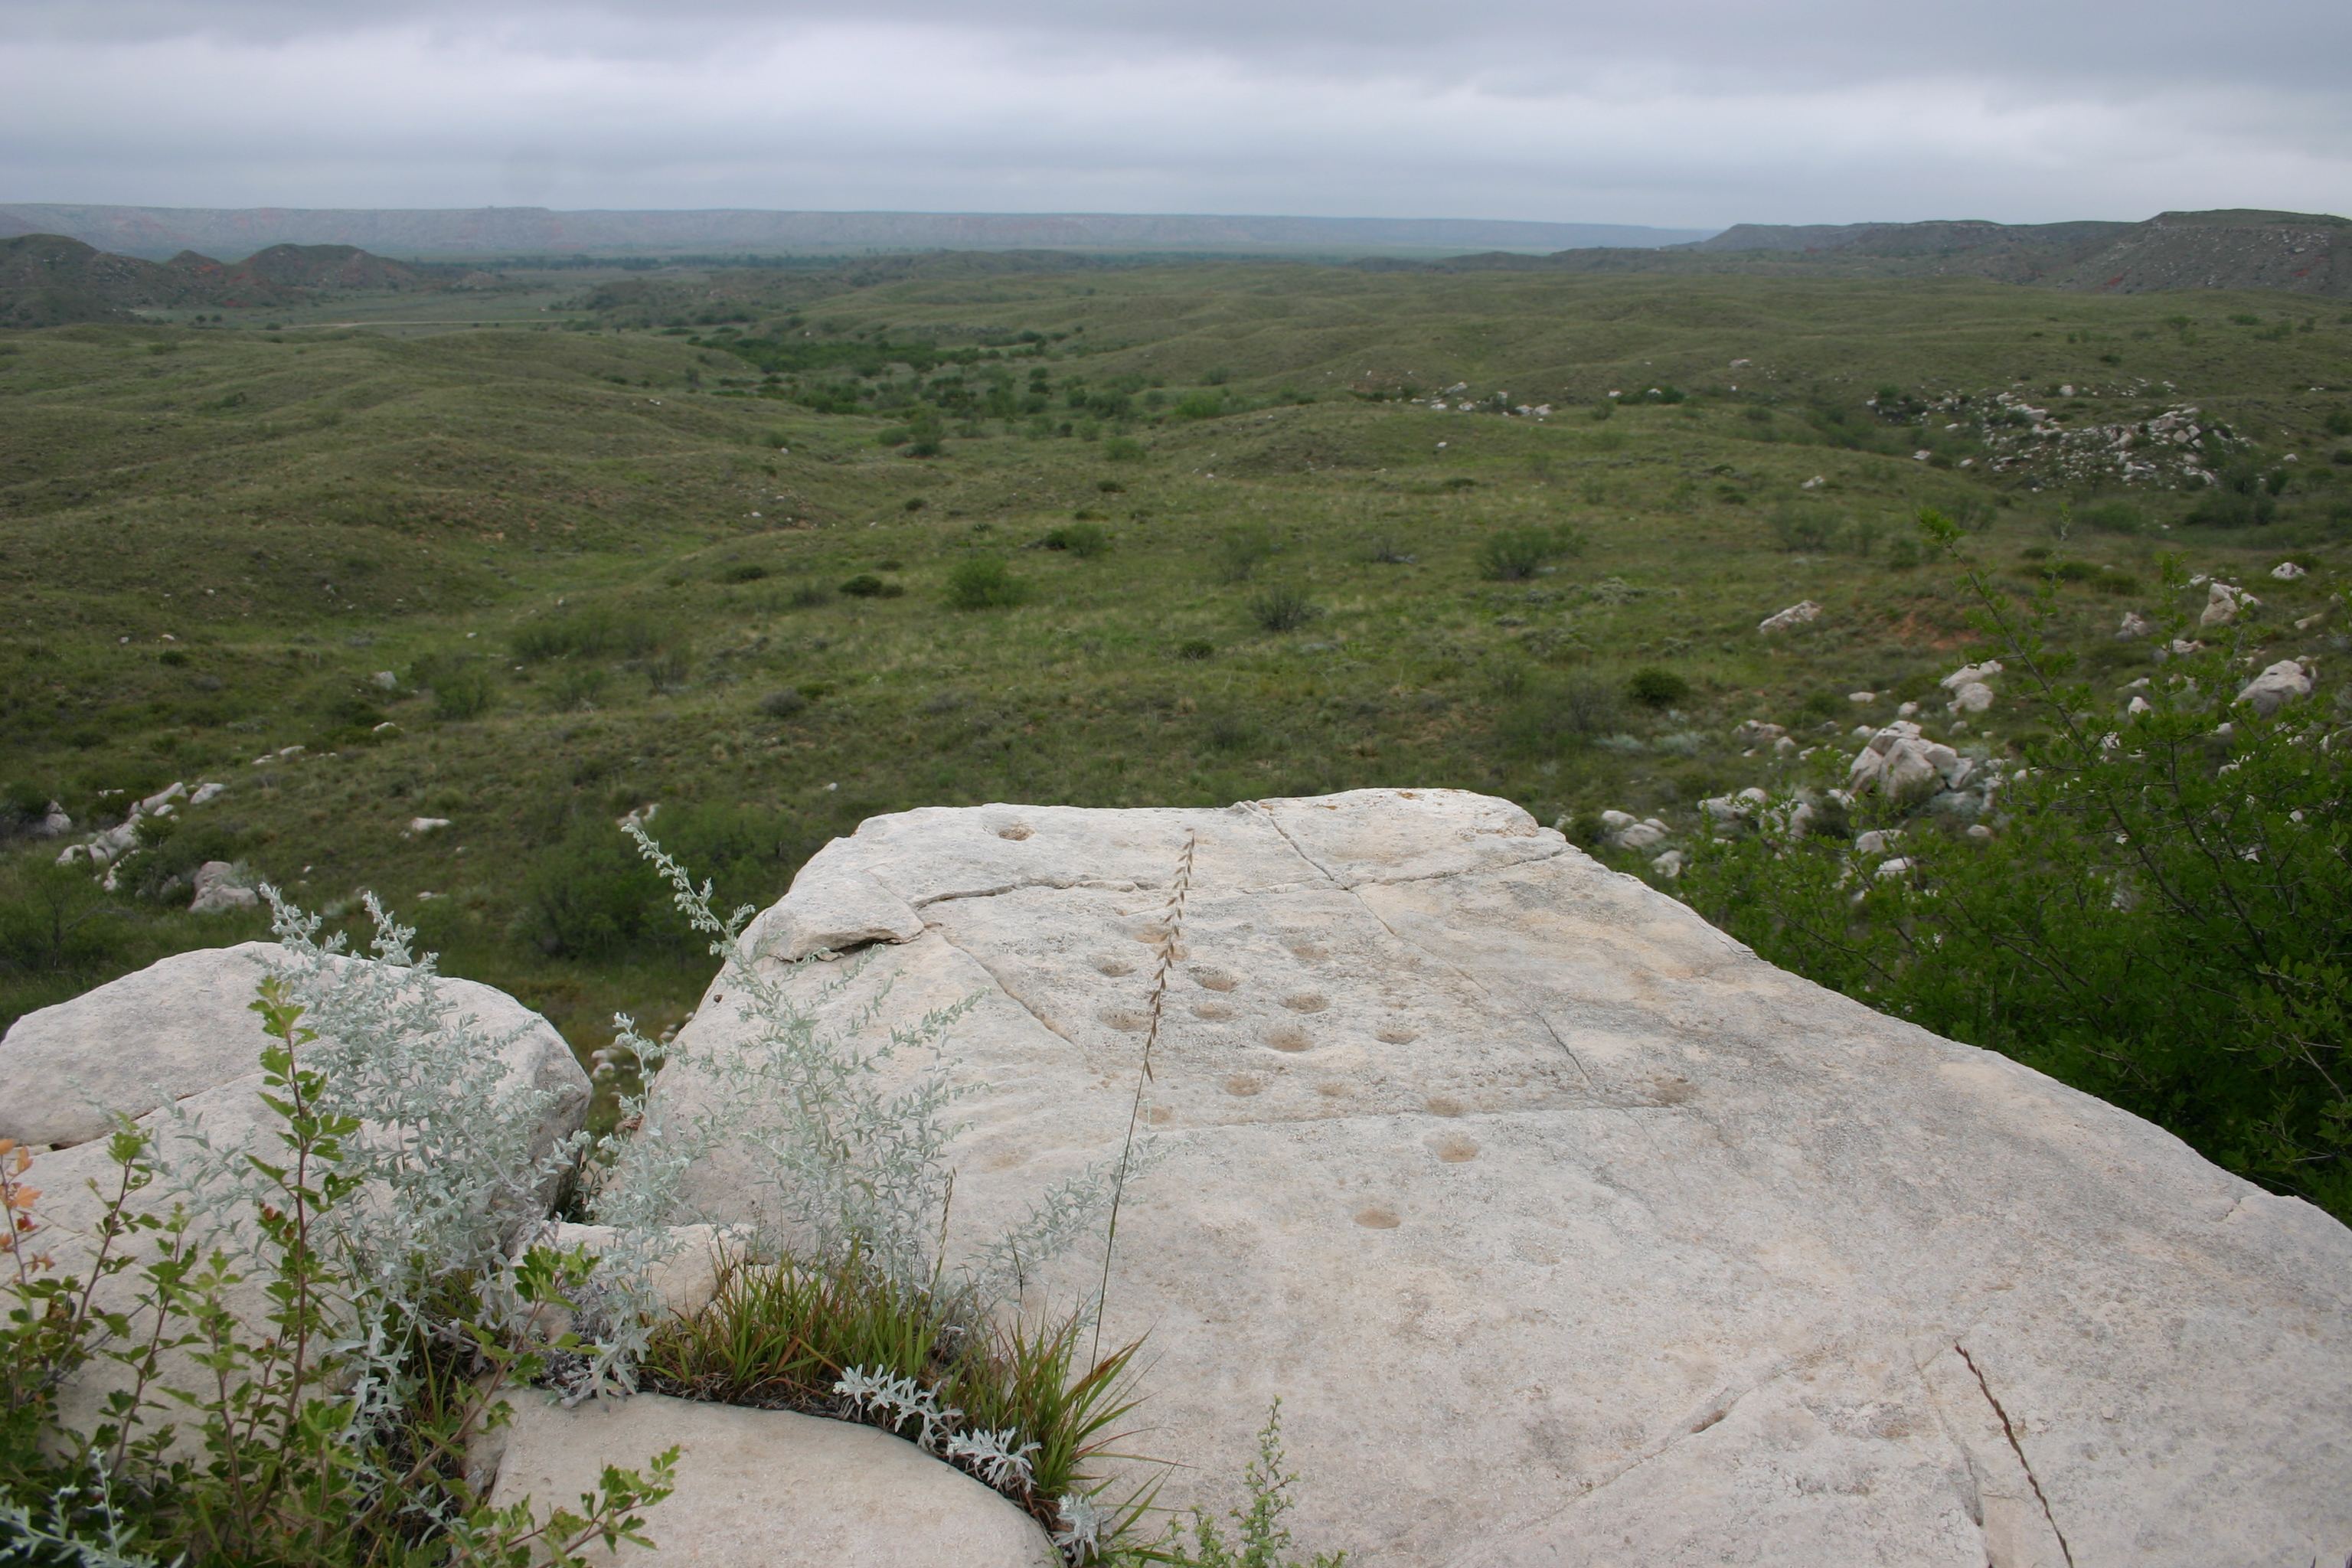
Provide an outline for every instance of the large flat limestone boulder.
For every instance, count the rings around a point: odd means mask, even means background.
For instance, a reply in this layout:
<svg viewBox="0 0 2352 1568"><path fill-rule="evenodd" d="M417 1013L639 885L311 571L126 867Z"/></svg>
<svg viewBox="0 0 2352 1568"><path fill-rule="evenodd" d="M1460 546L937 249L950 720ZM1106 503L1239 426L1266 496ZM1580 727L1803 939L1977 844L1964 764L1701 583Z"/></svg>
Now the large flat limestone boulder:
<svg viewBox="0 0 2352 1568"><path fill-rule="evenodd" d="M490 1501L501 1509L528 1497L541 1520L555 1505L578 1509L607 1464L635 1469L675 1444L679 1447L675 1493L644 1515L655 1549L595 1547L585 1553L591 1563L677 1564L695 1568L1060 1568L1062 1558L1037 1522L989 1488L906 1442L876 1428L783 1412L702 1404L649 1394L562 1410L532 1391L510 1390L513 1420L493 1437L502 1443Z"/></svg>
<svg viewBox="0 0 2352 1568"><path fill-rule="evenodd" d="M1118 1149L1135 1089L1165 892L1189 834L1195 870L1145 1118L1169 1157L1129 1194L1109 1279L1106 1343L1148 1334L1149 1390L1129 1448L1173 1462L1160 1502L1231 1506L1269 1399L1282 1396L1302 1544L1391 1565L1875 1564L1948 1568L2297 1568L2352 1553L2352 1234L2319 1211L2230 1176L2156 1127L1997 1056L1945 1040L1777 970L1640 881L1605 870L1507 802L1447 791L1372 791L1209 810L931 809L872 819L813 861L766 925L804 934L842 909L906 908L924 929L887 946L825 1007L841 1020L889 984L878 1027L976 994L951 1037L966 1081L953 1241L968 1247L1013 1219L1048 1180ZM718 1159L697 1171L698 1219L750 1220L756 1187ZM683 1039L722 1051L745 1030L719 981ZM1100 1252L1049 1270L1030 1302L1068 1305L1096 1285ZM657 1089L665 1106L690 1105L712 1086L674 1068ZM811 997L841 969L820 963L793 980Z"/></svg>

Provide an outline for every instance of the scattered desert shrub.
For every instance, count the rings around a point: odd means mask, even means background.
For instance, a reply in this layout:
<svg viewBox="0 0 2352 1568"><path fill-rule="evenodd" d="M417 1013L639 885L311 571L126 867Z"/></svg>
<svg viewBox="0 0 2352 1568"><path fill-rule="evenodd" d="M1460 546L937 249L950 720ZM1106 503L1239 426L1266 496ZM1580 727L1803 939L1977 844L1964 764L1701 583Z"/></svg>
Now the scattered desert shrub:
<svg viewBox="0 0 2352 1568"><path fill-rule="evenodd" d="M1026 601L1030 585L1013 574L1001 557L979 556L959 563L949 574L947 598L952 607L967 610L1014 606Z"/></svg>
<svg viewBox="0 0 2352 1568"><path fill-rule="evenodd" d="M527 663L560 657L641 658L661 646L667 638L655 622L644 616L598 608L585 608L574 611L559 611L530 622L515 631L511 646L516 658ZM414 684L431 686L420 669Z"/></svg>
<svg viewBox="0 0 2352 1568"><path fill-rule="evenodd" d="M847 596L861 598L889 598L902 596L905 591L903 584L887 580L872 574L859 574L839 584L839 592Z"/></svg>
<svg viewBox="0 0 2352 1568"><path fill-rule="evenodd" d="M1212 641L1202 638L1185 639L1177 646L1176 654L1180 659L1190 661L1204 660L1213 657L1216 651L1215 645Z"/></svg>
<svg viewBox="0 0 2352 1568"><path fill-rule="evenodd" d="M1218 580L1230 585L1248 581L1261 563L1280 550L1279 543L1270 528L1261 525L1245 525L1226 529L1220 537L1214 561Z"/></svg>
<svg viewBox="0 0 2352 1568"><path fill-rule="evenodd" d="M1688 698L1691 689L1687 680L1675 672L1657 667L1645 667L1634 672L1626 681L1626 695L1634 702L1654 710L1670 708Z"/></svg>
<svg viewBox="0 0 2352 1568"><path fill-rule="evenodd" d="M1060 525L1048 531L1042 541L1047 549L1068 552L1083 558L1093 558L1108 552L1111 547L1110 534L1098 523L1088 521Z"/></svg>
<svg viewBox="0 0 2352 1568"><path fill-rule="evenodd" d="M1581 553L1583 542L1574 529L1561 527L1510 530L1489 536L1479 546L1477 559L1482 576L1496 581L1516 581L1532 578L1548 563L1559 556Z"/></svg>
<svg viewBox="0 0 2352 1568"><path fill-rule="evenodd" d="M1284 585L1271 588L1255 597L1249 606L1251 618L1261 629L1272 633L1288 632L1303 626L1319 613L1300 590Z"/></svg>
<svg viewBox="0 0 2352 1568"><path fill-rule="evenodd" d="M1529 684L1497 718L1496 736L1511 751L1549 756L1579 745L1593 743L1611 731L1622 716L1622 700L1617 689L1595 678L1579 676L1548 684Z"/></svg>

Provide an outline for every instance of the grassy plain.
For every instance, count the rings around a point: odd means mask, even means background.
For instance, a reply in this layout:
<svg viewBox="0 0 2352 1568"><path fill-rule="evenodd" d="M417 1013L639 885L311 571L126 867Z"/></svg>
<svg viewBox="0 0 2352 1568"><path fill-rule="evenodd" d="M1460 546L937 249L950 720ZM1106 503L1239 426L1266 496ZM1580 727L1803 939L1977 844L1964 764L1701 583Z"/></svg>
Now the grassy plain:
<svg viewBox="0 0 2352 1568"><path fill-rule="evenodd" d="M18 802L59 800L85 829L174 779L230 786L127 868L111 897L46 875L54 843L11 853L0 1020L173 950L250 934L255 920L174 910L163 883L204 858L245 859L306 904L344 914L363 887L418 917L452 972L493 981L548 1012L585 1055L619 1006L656 1029L691 1007L709 966L629 879L614 818L653 803L722 869L722 892L764 902L823 842L879 811L1004 799L1113 806L1213 802L1378 785L1456 786L1511 796L1548 822L1615 806L1690 826L1698 799L1764 781L1774 761L1730 742L1739 720L1767 719L1817 744L1927 692L1974 640L1946 572L1909 563L1908 516L1926 503L1969 519L1972 552L2021 589L2071 560L2065 632L2118 687L2152 656L2111 636L2122 610L2151 608L2157 551L2261 588L2273 657L2335 656L2340 626L2293 627L2341 586L2352 500L2352 316L2269 295L2066 296L1980 282L1454 275L1241 263L1013 271L940 257L895 268L551 280L432 324L385 328L413 300L345 303L276 331L190 323L58 329L0 338L0 778ZM1979 413L2006 391L2080 426L2189 406L2234 433L2224 460L2270 521L2225 530L2190 521L2205 490L2104 487L2029 463L1997 475ZM1006 563L1023 603L952 609L950 576L989 558ZM1493 578L1491 541L1542 529L1576 542L1518 579ZM1760 637L1759 618L1808 597L1827 610L1799 634ZM1633 674L1654 667L1687 686L1653 707L1628 695ZM1045 547L1081 523L1108 535L1108 550ZM1282 595L1312 611L1290 630L1265 628ZM2291 552L2312 569L2294 584L2263 575ZM2015 741L1996 707L1977 735Z"/></svg>

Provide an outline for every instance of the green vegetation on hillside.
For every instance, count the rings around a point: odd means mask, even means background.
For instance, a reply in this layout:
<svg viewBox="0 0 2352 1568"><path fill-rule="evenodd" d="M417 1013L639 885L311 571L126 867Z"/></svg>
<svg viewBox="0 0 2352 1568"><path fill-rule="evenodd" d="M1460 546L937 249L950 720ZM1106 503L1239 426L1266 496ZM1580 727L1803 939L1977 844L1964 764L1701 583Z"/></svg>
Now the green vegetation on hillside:
<svg viewBox="0 0 2352 1568"><path fill-rule="evenodd" d="M1976 282L1380 272L1291 265L963 268L940 264L596 280L540 330L451 330L415 338L327 326L74 326L0 337L0 581L9 589L0 783L20 834L58 803L82 837L174 781L229 787L148 826L110 891L34 839L6 859L0 1012L13 1017L170 950L255 934L252 918L180 910L197 865L235 860L341 918L364 887L418 912L449 971L495 982L550 1014L584 1056L607 1045L616 1007L656 1032L694 1005L709 963L645 889L614 824L651 805L666 843L720 875L722 900L771 900L822 843L877 812L1005 799L1106 805L1202 803L1377 785L1458 786L1507 795L1583 837L1604 807L1698 830L1697 802L1779 780L1773 753L1730 738L1750 718L1829 748L1988 648L1951 570L1923 560L1909 519L1927 504L1966 522L1965 551L2002 593L2053 592L2050 635L2115 685L2155 670L2150 642L2114 638L2119 616L2176 608L2157 556L2260 586L2259 657L2335 658L2340 626L2322 619L2352 530L2352 320L2274 295L2070 296ZM2015 757L2045 726L2013 704L1981 716L1970 742ZM1759 636L1762 617L1809 598L1826 609L1793 634ZM2290 552L2311 568L2291 584L2264 575Z"/></svg>

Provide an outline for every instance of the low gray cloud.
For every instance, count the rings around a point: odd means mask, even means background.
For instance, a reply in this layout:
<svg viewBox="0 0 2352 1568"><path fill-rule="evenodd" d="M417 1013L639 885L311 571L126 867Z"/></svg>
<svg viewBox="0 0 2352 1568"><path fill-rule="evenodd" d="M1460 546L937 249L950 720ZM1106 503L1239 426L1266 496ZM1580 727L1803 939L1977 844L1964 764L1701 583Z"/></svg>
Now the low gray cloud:
<svg viewBox="0 0 2352 1568"><path fill-rule="evenodd" d="M1675 225L1962 216L2032 221L2215 205L2352 208L2351 6L2290 4L2063 8L2000 2L1966 12L1840 3L1775 8L1706 0L1669 8L1202 1L1183 6L1014 0L981 12L932 0L877 0L850 12L796 0L674 0L564 5L380 0L362 7L257 1L207 4L0 5L0 58L14 86L0 106L0 198L167 205L685 206L1234 212L1505 217Z"/></svg>

